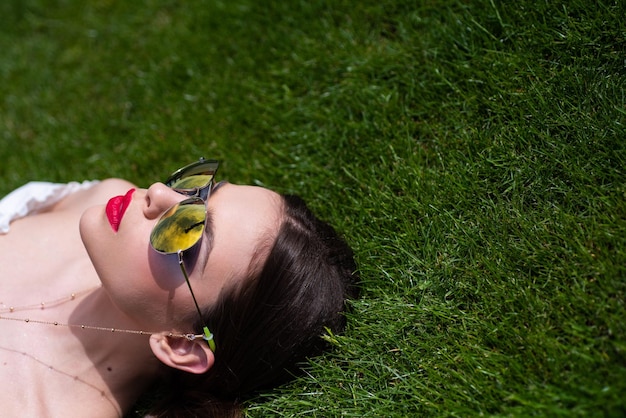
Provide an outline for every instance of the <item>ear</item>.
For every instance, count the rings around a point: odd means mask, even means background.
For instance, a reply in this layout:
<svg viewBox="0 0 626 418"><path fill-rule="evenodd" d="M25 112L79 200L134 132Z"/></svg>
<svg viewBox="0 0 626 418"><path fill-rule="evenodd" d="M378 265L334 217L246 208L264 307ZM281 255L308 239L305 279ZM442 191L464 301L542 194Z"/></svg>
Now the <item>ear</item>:
<svg viewBox="0 0 626 418"><path fill-rule="evenodd" d="M168 336L167 333L157 333L150 336L150 346L152 351L157 358L167 366L195 374L201 374L207 372L213 365L215 360L213 353L203 339L198 339L191 341L185 338Z"/></svg>

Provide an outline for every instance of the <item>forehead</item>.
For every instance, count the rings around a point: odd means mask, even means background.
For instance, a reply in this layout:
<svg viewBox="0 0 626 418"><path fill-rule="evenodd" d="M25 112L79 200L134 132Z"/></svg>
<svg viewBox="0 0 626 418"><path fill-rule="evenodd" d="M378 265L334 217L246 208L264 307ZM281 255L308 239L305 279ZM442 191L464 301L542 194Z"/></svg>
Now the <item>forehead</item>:
<svg viewBox="0 0 626 418"><path fill-rule="evenodd" d="M244 186L227 183L222 185L214 191L208 201L208 209L211 214L212 226L211 248L204 272L204 276L210 281L219 280L222 288L233 281L241 280L247 276L252 263L256 264L263 263L271 246L275 240L280 226L283 212L282 198L276 193L268 189L254 186Z"/></svg>

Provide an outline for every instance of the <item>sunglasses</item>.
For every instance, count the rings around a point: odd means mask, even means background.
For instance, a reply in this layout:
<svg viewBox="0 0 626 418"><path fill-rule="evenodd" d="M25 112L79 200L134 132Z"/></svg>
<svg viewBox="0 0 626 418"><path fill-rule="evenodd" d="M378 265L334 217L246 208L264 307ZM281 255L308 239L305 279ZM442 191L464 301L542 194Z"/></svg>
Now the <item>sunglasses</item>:
<svg viewBox="0 0 626 418"><path fill-rule="evenodd" d="M199 161L186 166L176 171L166 180L165 185L180 193L190 197L174 205L163 213L151 232L150 243L153 249L164 255L177 254L180 267L203 325L203 338L207 343L210 349L214 352L216 347L213 336L204 322L200 309L190 283L188 274L183 261L183 254L200 242L205 230L207 219L207 211L206 204L214 184L214 177L219 165L218 161L201 158Z"/></svg>

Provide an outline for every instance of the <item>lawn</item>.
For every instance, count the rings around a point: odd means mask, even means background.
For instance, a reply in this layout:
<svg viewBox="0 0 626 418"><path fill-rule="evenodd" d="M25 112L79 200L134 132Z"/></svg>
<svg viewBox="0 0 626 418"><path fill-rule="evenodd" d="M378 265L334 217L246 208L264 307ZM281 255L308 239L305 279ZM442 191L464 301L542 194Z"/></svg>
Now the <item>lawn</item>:
<svg viewBox="0 0 626 418"><path fill-rule="evenodd" d="M334 347L328 355L310 360L306 375L274 391L260 394L246 404L250 417L282 416L621 416L626 413L626 73L626 5L623 1L369 0L214 1L6 0L0 3L0 196L30 180L67 181L118 176L146 186L201 155L222 159L221 178L302 195L320 216L333 222L355 249L362 277L363 297L353 302L346 334L328 336Z"/></svg>

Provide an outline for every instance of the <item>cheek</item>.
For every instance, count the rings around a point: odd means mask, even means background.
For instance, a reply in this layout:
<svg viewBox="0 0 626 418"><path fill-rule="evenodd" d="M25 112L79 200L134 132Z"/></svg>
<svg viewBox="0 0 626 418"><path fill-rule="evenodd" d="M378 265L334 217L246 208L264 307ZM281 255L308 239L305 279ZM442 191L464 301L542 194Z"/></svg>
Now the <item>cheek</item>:
<svg viewBox="0 0 626 418"><path fill-rule="evenodd" d="M174 298L179 293L175 290L184 279L175 258L169 258L155 252L149 247L144 246L140 249L136 248L121 251L109 260L104 268L96 268L101 278L103 286L118 309L148 327L156 329L178 319L180 315L178 307L180 303Z"/></svg>
<svg viewBox="0 0 626 418"><path fill-rule="evenodd" d="M151 277L153 278L155 284L161 289L171 291L184 284L185 279L178 261L178 254L170 254L166 255L158 253L149 246L147 258Z"/></svg>
<svg viewBox="0 0 626 418"><path fill-rule="evenodd" d="M101 222L101 211L88 209L81 218L80 225L81 237L95 270L111 300L118 309L148 327L161 327L171 323L186 312L180 308L186 306L179 300L177 289L184 285L184 277L179 266L177 255L162 255L153 250L148 242L149 231L143 231L138 228L130 229L114 234L105 219L105 223Z"/></svg>

